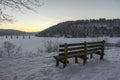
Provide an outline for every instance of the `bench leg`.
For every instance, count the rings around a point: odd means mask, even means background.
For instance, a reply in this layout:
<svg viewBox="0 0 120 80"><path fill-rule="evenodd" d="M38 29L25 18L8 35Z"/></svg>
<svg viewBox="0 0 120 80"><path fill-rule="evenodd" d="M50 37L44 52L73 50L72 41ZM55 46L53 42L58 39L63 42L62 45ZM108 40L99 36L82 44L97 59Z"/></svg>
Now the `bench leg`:
<svg viewBox="0 0 120 80"><path fill-rule="evenodd" d="M83 62L83 64L86 64L87 63L87 59L84 59Z"/></svg>
<svg viewBox="0 0 120 80"><path fill-rule="evenodd" d="M93 54L90 54L90 59L94 58L93 57Z"/></svg>
<svg viewBox="0 0 120 80"><path fill-rule="evenodd" d="M65 68L67 64L66 60L65 62L64 60L63 67L64 68Z"/></svg>
<svg viewBox="0 0 120 80"><path fill-rule="evenodd" d="M56 66L59 66L59 60L56 60Z"/></svg>
<svg viewBox="0 0 120 80"><path fill-rule="evenodd" d="M78 57L75 57L75 63L78 63Z"/></svg>
<svg viewBox="0 0 120 80"><path fill-rule="evenodd" d="M65 57L63 64L63 68L65 68L67 64L67 60L68 61Z"/></svg>
<svg viewBox="0 0 120 80"><path fill-rule="evenodd" d="M65 68L67 64L65 63L63 63L63 68Z"/></svg>
<svg viewBox="0 0 120 80"><path fill-rule="evenodd" d="M88 60L87 55L84 55L83 58L84 62L83 60L83 64L86 64L87 62L87 58Z"/></svg>
<svg viewBox="0 0 120 80"><path fill-rule="evenodd" d="M101 54L100 56L100 60L104 60L103 59L104 54Z"/></svg>

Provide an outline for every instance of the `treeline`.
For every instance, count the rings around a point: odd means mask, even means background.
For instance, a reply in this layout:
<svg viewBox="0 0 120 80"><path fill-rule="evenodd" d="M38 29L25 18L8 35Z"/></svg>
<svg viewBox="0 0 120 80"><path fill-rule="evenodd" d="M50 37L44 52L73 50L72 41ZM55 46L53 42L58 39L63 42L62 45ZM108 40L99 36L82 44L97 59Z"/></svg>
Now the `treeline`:
<svg viewBox="0 0 120 80"><path fill-rule="evenodd" d="M0 29L0 36L9 35L17 35L26 34L26 32L16 30L8 29Z"/></svg>
<svg viewBox="0 0 120 80"><path fill-rule="evenodd" d="M37 35L36 33L36 36L43 37L63 37L61 36L68 37L100 37L105 36L116 37L120 37L120 19L108 19L102 18L100 19L95 19L85 20L69 21L60 23L49 28L43 31L38 33Z"/></svg>
<svg viewBox="0 0 120 80"><path fill-rule="evenodd" d="M7 29L0 29L0 36L6 36L19 35L17 36L22 35L34 35L38 32L25 32L17 30Z"/></svg>

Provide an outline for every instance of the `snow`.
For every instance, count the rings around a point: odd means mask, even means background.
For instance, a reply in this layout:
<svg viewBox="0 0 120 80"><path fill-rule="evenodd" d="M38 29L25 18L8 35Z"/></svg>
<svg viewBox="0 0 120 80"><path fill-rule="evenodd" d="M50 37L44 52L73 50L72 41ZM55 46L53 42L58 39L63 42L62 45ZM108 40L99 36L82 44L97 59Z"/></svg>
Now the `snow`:
<svg viewBox="0 0 120 80"><path fill-rule="evenodd" d="M74 63L74 59L70 59L70 63L68 64L66 68L63 69L61 64L59 67L56 67L55 64L55 59L52 57L57 54L56 53L56 52L49 53L45 52L40 53L40 55L31 56L27 56L16 58L1 58L0 61L0 80L120 80L120 53L120 48L118 47L112 47L108 49L106 47L105 53L104 60L99 60L99 56L98 55L94 55L93 59L88 59L87 64L83 65L81 59L79 59L79 63L77 64ZM24 55L26 52L30 52L37 53L37 49L40 48L44 49L45 48L44 45L47 40L51 40L54 42L58 41L60 44L65 43L75 43L79 42L90 41L102 40L104 39L108 41L106 42L112 43L116 43L120 41L120 38L112 38L108 37L106 38L102 38L102 37L98 39L90 38L40 38L32 36L31 39L25 38L26 39L22 39L22 37L19 39L12 38L14 39L12 39L3 37L1 38L0 36L0 44L1 46L4 41L8 41L15 44L15 45L19 46L21 45Z"/></svg>

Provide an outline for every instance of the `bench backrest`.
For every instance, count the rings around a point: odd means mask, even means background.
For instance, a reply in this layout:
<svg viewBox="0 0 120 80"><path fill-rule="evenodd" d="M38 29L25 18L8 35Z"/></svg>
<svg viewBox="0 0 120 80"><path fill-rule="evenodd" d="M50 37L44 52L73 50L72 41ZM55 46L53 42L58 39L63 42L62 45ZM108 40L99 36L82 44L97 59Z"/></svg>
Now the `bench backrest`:
<svg viewBox="0 0 120 80"><path fill-rule="evenodd" d="M71 54L80 53L84 53L86 56L87 52L94 51L101 50L102 53L104 53L104 51L105 41L103 40L104 41L95 42L91 42L77 43L67 44L67 43L60 45L59 46L59 55L65 55L63 56L67 57L67 55Z"/></svg>
<svg viewBox="0 0 120 80"><path fill-rule="evenodd" d="M88 52L92 51L96 51L99 50L104 51L105 41L103 40L104 41L96 42L88 42L87 45L87 50Z"/></svg>

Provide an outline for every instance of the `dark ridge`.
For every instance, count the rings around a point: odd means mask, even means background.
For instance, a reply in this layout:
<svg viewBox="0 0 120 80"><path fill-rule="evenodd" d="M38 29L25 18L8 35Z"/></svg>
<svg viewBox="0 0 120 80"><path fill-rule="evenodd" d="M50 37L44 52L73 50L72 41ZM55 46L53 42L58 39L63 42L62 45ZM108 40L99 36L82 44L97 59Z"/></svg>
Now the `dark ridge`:
<svg viewBox="0 0 120 80"><path fill-rule="evenodd" d="M26 32L17 30L9 29L0 29L0 36L9 35L26 35L30 34L28 35L32 34L36 34L38 32L34 33L36 32L31 33L33 32Z"/></svg>
<svg viewBox="0 0 120 80"><path fill-rule="evenodd" d="M96 19L84 20L68 21L60 23L56 25L52 26L49 28L36 34L36 36L43 37L64 37L62 36L67 37L100 37L105 36L116 37L120 37L120 19L111 19L99 18L101 19Z"/></svg>

